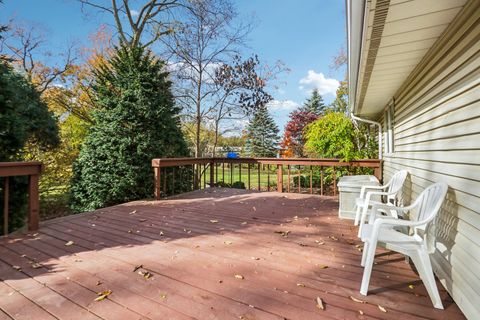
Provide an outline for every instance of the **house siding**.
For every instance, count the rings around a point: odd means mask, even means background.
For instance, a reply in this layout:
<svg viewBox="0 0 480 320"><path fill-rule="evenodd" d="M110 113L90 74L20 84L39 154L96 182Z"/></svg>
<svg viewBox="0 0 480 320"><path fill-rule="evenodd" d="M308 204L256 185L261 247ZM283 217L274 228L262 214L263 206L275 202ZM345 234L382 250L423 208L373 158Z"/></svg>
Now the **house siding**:
<svg viewBox="0 0 480 320"><path fill-rule="evenodd" d="M394 97L394 153L384 155L383 176L386 182L397 170L406 169L411 173L404 189L404 200L408 202L416 198L421 191L430 184L441 180L449 184L449 191L433 229L435 236L435 251L432 256L435 273L469 319L480 319L480 59L480 1L470 1L463 9L417 67ZM384 122L383 114L379 121Z"/></svg>

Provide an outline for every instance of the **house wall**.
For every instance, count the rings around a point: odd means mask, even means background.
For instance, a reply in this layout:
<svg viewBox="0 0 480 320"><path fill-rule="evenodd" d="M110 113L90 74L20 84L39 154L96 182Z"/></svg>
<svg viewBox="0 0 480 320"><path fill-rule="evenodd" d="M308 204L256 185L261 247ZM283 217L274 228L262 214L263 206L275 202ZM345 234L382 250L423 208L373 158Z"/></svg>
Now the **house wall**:
<svg viewBox="0 0 480 320"><path fill-rule="evenodd" d="M436 274L465 314L470 319L480 319L480 28L479 1L469 1L466 6L455 19L417 67L394 97L393 153L384 155L384 180L387 181L395 171L406 168L410 174L405 187L404 194L405 202L416 198L423 189L433 182L443 181L449 184L449 191L435 225L435 251L432 257ZM379 120L384 124L384 115Z"/></svg>

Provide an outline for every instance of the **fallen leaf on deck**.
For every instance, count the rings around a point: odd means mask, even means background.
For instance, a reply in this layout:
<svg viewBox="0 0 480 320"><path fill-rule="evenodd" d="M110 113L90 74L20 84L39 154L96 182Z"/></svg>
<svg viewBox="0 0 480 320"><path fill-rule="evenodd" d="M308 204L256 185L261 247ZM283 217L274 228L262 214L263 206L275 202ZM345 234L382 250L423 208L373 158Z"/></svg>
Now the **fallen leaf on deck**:
<svg viewBox="0 0 480 320"><path fill-rule="evenodd" d="M82 262L82 259L75 259L74 262Z"/></svg>
<svg viewBox="0 0 480 320"><path fill-rule="evenodd" d="M212 223L217 223L220 221L216 220L208 220Z"/></svg>
<svg viewBox="0 0 480 320"><path fill-rule="evenodd" d="M333 236L329 236L329 238L335 241L339 240L338 239L337 237Z"/></svg>
<svg viewBox="0 0 480 320"><path fill-rule="evenodd" d="M292 231L275 231L273 232L279 234L283 237L288 237L288 234Z"/></svg>
<svg viewBox="0 0 480 320"><path fill-rule="evenodd" d="M328 265L318 264L320 265L316 265L321 269L325 269L328 268Z"/></svg>
<svg viewBox="0 0 480 320"><path fill-rule="evenodd" d="M101 301L108 297L112 292L111 290L107 290L97 293L98 297L93 301Z"/></svg>
<svg viewBox="0 0 480 320"><path fill-rule="evenodd" d="M166 299L167 298L167 294L165 293L161 293L160 296L161 299Z"/></svg>
<svg viewBox="0 0 480 320"><path fill-rule="evenodd" d="M303 243L299 243L297 244L304 247L309 246L307 244Z"/></svg>
<svg viewBox="0 0 480 320"><path fill-rule="evenodd" d="M244 278L244 276L237 274L233 277L237 278L235 279L239 279L243 280Z"/></svg>
<svg viewBox="0 0 480 320"><path fill-rule="evenodd" d="M224 244L229 245L233 244L232 243L231 241L224 241Z"/></svg>
<svg viewBox="0 0 480 320"><path fill-rule="evenodd" d="M31 265L33 269L38 269L42 267L43 266L39 263L34 263Z"/></svg>
<svg viewBox="0 0 480 320"><path fill-rule="evenodd" d="M324 304L322 299L319 296L318 298L317 296L316 301L317 305L316 303L317 308L322 309L320 310L325 310Z"/></svg>
<svg viewBox="0 0 480 320"><path fill-rule="evenodd" d="M411 284L407 286L411 289L414 289L414 285Z"/></svg>
<svg viewBox="0 0 480 320"><path fill-rule="evenodd" d="M254 206L252 207L253 211L257 212L256 211L256 207Z"/></svg>
<svg viewBox="0 0 480 320"><path fill-rule="evenodd" d="M242 222L241 225L246 225L248 223L246 222Z"/></svg>
<svg viewBox="0 0 480 320"><path fill-rule="evenodd" d="M137 210L133 210L133 211L128 214L134 214L138 211Z"/></svg>
<svg viewBox="0 0 480 320"><path fill-rule="evenodd" d="M139 219L139 222L143 222L147 221L147 219Z"/></svg>
<svg viewBox="0 0 480 320"><path fill-rule="evenodd" d="M137 265L136 267L135 265L133 272L135 272L140 269L143 268L143 265Z"/></svg>
<svg viewBox="0 0 480 320"><path fill-rule="evenodd" d="M128 233L132 233L133 231L132 230L128 230Z"/></svg>
<svg viewBox="0 0 480 320"><path fill-rule="evenodd" d="M350 299L354 301L354 302L361 303L365 303L365 301L358 299L352 296L350 296Z"/></svg>
<svg viewBox="0 0 480 320"><path fill-rule="evenodd" d="M74 242L73 241L69 241L65 243L65 246L70 246L74 244Z"/></svg>
<svg viewBox="0 0 480 320"><path fill-rule="evenodd" d="M146 279L149 279L154 276L149 272L144 270L140 270L139 272L138 270L138 274L142 276Z"/></svg>
<svg viewBox="0 0 480 320"><path fill-rule="evenodd" d="M21 271L21 267L16 265L14 265L11 267L18 271Z"/></svg>
<svg viewBox="0 0 480 320"><path fill-rule="evenodd" d="M346 240L347 244L353 245L355 242L351 240L347 240L347 242Z"/></svg>
<svg viewBox="0 0 480 320"><path fill-rule="evenodd" d="M365 313L361 310L358 310L359 314L362 315Z"/></svg>
<svg viewBox="0 0 480 320"><path fill-rule="evenodd" d="M387 311L383 306L379 305L378 304L378 308L383 312L386 313Z"/></svg>
<svg viewBox="0 0 480 320"><path fill-rule="evenodd" d="M256 257L251 257L252 260L260 260L260 258Z"/></svg>
<svg viewBox="0 0 480 320"><path fill-rule="evenodd" d="M159 235L162 236L164 235L163 231L160 231Z"/></svg>
<svg viewBox="0 0 480 320"><path fill-rule="evenodd" d="M302 283L297 283L296 285L299 287L304 287L306 286Z"/></svg>
<svg viewBox="0 0 480 320"><path fill-rule="evenodd" d="M99 280L98 279L96 285L98 286L104 283Z"/></svg>

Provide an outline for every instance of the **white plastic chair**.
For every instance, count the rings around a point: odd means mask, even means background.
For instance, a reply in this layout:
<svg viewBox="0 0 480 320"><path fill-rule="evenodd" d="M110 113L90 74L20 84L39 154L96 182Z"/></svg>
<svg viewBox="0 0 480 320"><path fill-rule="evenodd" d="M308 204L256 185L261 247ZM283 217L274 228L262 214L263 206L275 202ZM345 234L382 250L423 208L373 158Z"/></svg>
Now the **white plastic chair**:
<svg viewBox="0 0 480 320"><path fill-rule="evenodd" d="M394 174L388 183L382 186L362 186L360 194L360 197L356 199L356 214L355 218L354 225L360 224L358 235L360 238L361 231L367 215L369 207L380 202L371 200L373 196L386 196L386 204L395 205L396 198L398 194L402 188L407 176L408 171L404 170L401 170ZM367 191L370 190L386 190L387 191Z"/></svg>
<svg viewBox="0 0 480 320"><path fill-rule="evenodd" d="M427 242L425 238L427 225L434 219L438 212L447 192L448 186L444 183L435 183L424 190L415 201L412 205L405 207L394 207L383 204L374 204L372 210L374 213L380 209L401 211L405 212L414 209L417 214L414 220L406 220L378 217L373 214L370 217L371 223L364 225L361 236L364 246L361 265L365 267L360 292L363 295L367 295L369 284L377 243L382 243L387 249L401 253L410 257L414 263L420 277L424 283L435 308L443 309L443 307L436 284L431 264L427 247ZM399 226L408 227L413 231L411 235L400 232L394 229Z"/></svg>

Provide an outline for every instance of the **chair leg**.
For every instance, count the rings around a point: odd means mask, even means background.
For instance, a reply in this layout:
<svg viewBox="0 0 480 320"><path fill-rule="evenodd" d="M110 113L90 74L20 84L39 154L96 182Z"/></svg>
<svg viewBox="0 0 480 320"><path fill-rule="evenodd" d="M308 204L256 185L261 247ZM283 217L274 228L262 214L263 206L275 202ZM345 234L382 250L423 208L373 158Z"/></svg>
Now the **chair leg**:
<svg viewBox="0 0 480 320"><path fill-rule="evenodd" d="M365 265L366 260L367 256L368 248L369 248L368 241L364 242L363 252L362 253L361 266L364 267Z"/></svg>
<svg viewBox="0 0 480 320"><path fill-rule="evenodd" d="M361 206L357 205L356 206L356 213L354 223L355 227L356 226L359 224L359 221L361 213Z"/></svg>
<svg viewBox="0 0 480 320"><path fill-rule="evenodd" d="M374 259L376 248L377 243L376 241L368 245L366 256L365 266L363 274L360 292L361 294L366 296L368 292L369 283L373 266Z"/></svg>
<svg viewBox="0 0 480 320"><path fill-rule="evenodd" d="M433 304L435 308L439 309L443 309L443 306L436 283L428 253L425 249L417 251L411 255L412 260L415 265L418 272L425 286Z"/></svg>

